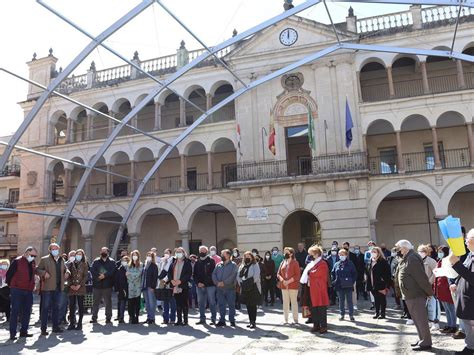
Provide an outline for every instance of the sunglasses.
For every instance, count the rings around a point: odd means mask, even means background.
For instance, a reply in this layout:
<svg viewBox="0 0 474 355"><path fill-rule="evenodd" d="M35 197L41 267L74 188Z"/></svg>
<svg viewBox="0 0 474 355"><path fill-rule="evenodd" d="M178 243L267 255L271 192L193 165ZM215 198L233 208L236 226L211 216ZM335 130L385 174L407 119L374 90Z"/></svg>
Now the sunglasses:
<svg viewBox="0 0 474 355"><path fill-rule="evenodd" d="M38 256L36 255L32 255L30 254L31 257L36 258Z"/></svg>

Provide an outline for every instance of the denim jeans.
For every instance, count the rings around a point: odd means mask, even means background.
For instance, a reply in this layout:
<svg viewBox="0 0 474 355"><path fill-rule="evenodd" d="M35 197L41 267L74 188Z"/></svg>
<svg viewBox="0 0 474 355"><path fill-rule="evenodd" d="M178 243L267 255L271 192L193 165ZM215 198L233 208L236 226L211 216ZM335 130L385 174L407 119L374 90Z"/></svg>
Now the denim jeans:
<svg viewBox="0 0 474 355"><path fill-rule="evenodd" d="M23 290L15 288L10 288L11 302L10 327L10 336L13 337L16 335L17 329L18 318L21 313L21 323L20 334L26 334L28 329L33 301L33 293L30 291Z"/></svg>
<svg viewBox="0 0 474 355"><path fill-rule="evenodd" d="M170 321L174 323L176 320L176 301L174 297L172 296L169 300L163 301L163 318L165 322L170 322Z"/></svg>
<svg viewBox="0 0 474 355"><path fill-rule="evenodd" d="M205 313L207 304L208 302L211 313L211 321L216 322L216 286L209 286L207 287L203 287L201 288L197 287L197 296L201 321L205 321L206 317Z"/></svg>
<svg viewBox="0 0 474 355"><path fill-rule="evenodd" d="M118 299L118 319L119 321L123 321L124 319L125 310L127 301L126 299Z"/></svg>
<svg viewBox="0 0 474 355"><path fill-rule="evenodd" d="M64 292L62 292L61 295L62 298L61 305L59 313L59 322L66 318L68 307L69 302L68 297L68 293Z"/></svg>
<svg viewBox="0 0 474 355"><path fill-rule="evenodd" d="M339 304L340 315L343 316L345 315L345 303L347 303L348 310L349 312L349 316L352 318L354 309L353 305L352 292L352 288L343 288L338 290Z"/></svg>
<svg viewBox="0 0 474 355"><path fill-rule="evenodd" d="M461 323L464 330L465 336L466 334L465 340L465 344L468 349L473 350L474 350L474 320L468 320L460 319L460 323Z"/></svg>
<svg viewBox="0 0 474 355"><path fill-rule="evenodd" d="M220 318L219 322L225 322L226 310L226 306L230 307L229 308L229 322L235 322L235 288L231 288L229 289L218 287L216 292L217 294L217 300L219 308Z"/></svg>
<svg viewBox="0 0 474 355"><path fill-rule="evenodd" d="M452 328L456 328L457 326L457 319L455 310L455 306L453 303L445 302L441 302L445 310L446 314L447 322L447 326Z"/></svg>
<svg viewBox="0 0 474 355"><path fill-rule="evenodd" d="M427 308L428 318L430 322L438 322L440 318L440 314L441 312L439 303L437 299L433 296L431 298L427 300Z"/></svg>
<svg viewBox="0 0 474 355"><path fill-rule="evenodd" d="M53 291L41 291L42 303L42 307L40 316L41 320L41 330L45 332L47 328L49 308L52 307L52 322L53 330L59 329L59 313L61 309L63 299L62 292L58 290Z"/></svg>
<svg viewBox="0 0 474 355"><path fill-rule="evenodd" d="M150 288L146 288L143 292L147 314L147 319L150 320L154 321L155 319L156 301L155 290Z"/></svg>

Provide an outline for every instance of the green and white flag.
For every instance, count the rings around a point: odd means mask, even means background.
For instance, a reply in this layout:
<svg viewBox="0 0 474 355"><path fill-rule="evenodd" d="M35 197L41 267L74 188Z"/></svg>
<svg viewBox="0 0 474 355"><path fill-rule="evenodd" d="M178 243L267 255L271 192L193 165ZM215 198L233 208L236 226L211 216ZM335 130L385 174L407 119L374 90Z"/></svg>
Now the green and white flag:
<svg viewBox="0 0 474 355"><path fill-rule="evenodd" d="M314 129L314 120L310 109L308 106L308 138L309 146L311 150L312 155L314 155L316 148L315 144Z"/></svg>

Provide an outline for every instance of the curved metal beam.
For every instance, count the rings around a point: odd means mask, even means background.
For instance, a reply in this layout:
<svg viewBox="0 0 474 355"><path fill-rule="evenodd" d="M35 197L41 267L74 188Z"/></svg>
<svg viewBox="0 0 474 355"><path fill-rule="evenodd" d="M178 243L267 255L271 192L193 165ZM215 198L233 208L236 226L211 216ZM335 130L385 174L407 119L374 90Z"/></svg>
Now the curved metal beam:
<svg viewBox="0 0 474 355"><path fill-rule="evenodd" d="M278 77L299 67L314 61L333 52L341 49L364 50L410 54L417 54L443 57L450 53L448 51L429 50L383 46L369 46L357 44L345 43L340 43L332 46L307 56L295 62L265 76L252 82L245 87L238 90L214 106L201 116L172 142L148 172L142 180L135 193L124 216L121 224L117 232L111 255L115 255L126 224L132 213L147 183L153 176L169 154L180 143L198 126L207 119L207 117L248 91L260 85ZM452 57L458 59L465 59L470 61L474 61L474 57L460 53L453 53ZM471 58L463 58L467 56Z"/></svg>
<svg viewBox="0 0 474 355"><path fill-rule="evenodd" d="M36 102L32 109L27 115L15 133L10 140L8 145L0 158L0 170L3 170L14 148L24 133L38 113L52 92L59 86L61 82L69 76L72 72L99 44L105 40L143 11L148 7L154 3L154 0L143 0L141 4L138 5L114 23L88 44L74 59L48 86L46 91L43 92Z"/></svg>
<svg viewBox="0 0 474 355"><path fill-rule="evenodd" d="M305 2L295 7L257 25L227 40L212 48L211 52L204 53L171 75L169 79L165 81L163 86L152 89L150 93L123 118L120 124L116 126L111 134L99 149L97 153L90 163L93 168L114 140L122 128L153 98L182 76L209 57L223 49L267 28L282 20L292 16L317 4L323 0L308 0ZM62 220L58 236L58 243L60 243L67 227L68 219L72 212L77 202L90 174L91 169L87 168L82 176L74 193L66 208L64 215L64 219Z"/></svg>

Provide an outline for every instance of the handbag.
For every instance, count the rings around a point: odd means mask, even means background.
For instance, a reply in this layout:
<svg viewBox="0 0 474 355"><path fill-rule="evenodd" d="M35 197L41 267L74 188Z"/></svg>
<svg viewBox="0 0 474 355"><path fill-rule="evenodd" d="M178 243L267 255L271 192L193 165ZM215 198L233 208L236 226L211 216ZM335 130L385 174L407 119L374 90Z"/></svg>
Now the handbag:
<svg viewBox="0 0 474 355"><path fill-rule="evenodd" d="M311 316L311 310L309 306L303 306L302 309L302 314L303 318L310 318Z"/></svg>
<svg viewBox="0 0 474 355"><path fill-rule="evenodd" d="M253 285L255 284L253 276L242 281L241 286L241 293L248 292L252 290L253 289Z"/></svg>
<svg viewBox="0 0 474 355"><path fill-rule="evenodd" d="M171 299L172 295L172 289L166 288L158 288L160 289L155 289L155 296L157 300L162 301L167 301Z"/></svg>
<svg viewBox="0 0 474 355"><path fill-rule="evenodd" d="M340 287L343 288L351 288L353 287L353 283L352 279L348 278L341 278L340 281Z"/></svg>

